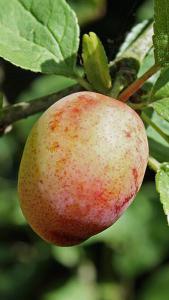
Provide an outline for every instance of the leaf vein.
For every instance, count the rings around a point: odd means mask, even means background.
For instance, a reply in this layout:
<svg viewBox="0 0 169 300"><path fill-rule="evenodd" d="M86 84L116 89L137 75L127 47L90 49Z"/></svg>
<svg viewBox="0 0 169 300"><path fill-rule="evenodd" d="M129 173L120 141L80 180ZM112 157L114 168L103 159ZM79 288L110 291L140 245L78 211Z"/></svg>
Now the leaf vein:
<svg viewBox="0 0 169 300"><path fill-rule="evenodd" d="M37 17L33 12L32 10L28 10L24 4L19 0L17 0L28 13L30 13L31 16L40 24L46 29L47 29L49 33L52 37L52 40L53 38L55 44L56 44L58 49L60 50L60 54L61 54L63 60L64 60L64 56L62 48L59 42L58 38L51 29L48 25L47 23L46 27L43 22L39 19ZM56 54L52 52L51 51L51 50L49 51L49 48L48 50L49 52L53 53L54 56L56 56ZM44 48L46 49L45 46ZM33 1L32 2L33 4Z"/></svg>

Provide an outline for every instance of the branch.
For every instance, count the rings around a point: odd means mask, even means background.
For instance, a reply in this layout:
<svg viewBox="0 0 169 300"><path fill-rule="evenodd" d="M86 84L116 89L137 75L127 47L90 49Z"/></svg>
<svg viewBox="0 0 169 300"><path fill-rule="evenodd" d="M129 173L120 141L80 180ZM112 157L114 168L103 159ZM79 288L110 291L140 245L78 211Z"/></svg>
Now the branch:
<svg viewBox="0 0 169 300"><path fill-rule="evenodd" d="M19 103L5 107L0 111L0 135L2 135L6 130L8 126L19 120L45 110L51 105L60 99L72 93L81 91L85 89L90 90L90 88L83 79L78 78L77 82L80 83L75 85L60 92L27 102ZM122 77L120 74L120 81L125 82L125 86L120 84L120 89L117 94L126 86L131 83L131 79L135 78L138 71L138 66L137 61L138 57L141 64L141 62L148 51L152 45L152 23L147 27L146 27L138 38L133 44L129 46L126 53L119 56L117 62L116 60L110 64L110 70L114 73L115 79L118 75L118 72L122 73ZM116 70L117 64L119 65L120 62L120 66L118 70ZM110 96L115 97L115 94ZM121 64L121 59L122 61L122 67Z"/></svg>
<svg viewBox="0 0 169 300"><path fill-rule="evenodd" d="M14 105L10 105L3 108L0 112L0 134L2 135L7 127L17 121L21 119L25 118L29 116L45 110L46 109L51 105L60 99L72 93L78 92L83 90L82 86L75 84L77 85L75 85L57 93L45 96L28 102L21 102Z"/></svg>

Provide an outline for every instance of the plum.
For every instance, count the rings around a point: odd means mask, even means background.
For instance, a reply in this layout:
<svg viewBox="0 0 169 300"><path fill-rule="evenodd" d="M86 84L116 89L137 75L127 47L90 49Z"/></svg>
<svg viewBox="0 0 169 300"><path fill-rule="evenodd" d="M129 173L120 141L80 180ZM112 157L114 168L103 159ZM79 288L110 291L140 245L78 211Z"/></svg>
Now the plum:
<svg viewBox="0 0 169 300"><path fill-rule="evenodd" d="M27 140L20 166L18 187L21 209L28 222L35 232L45 240L60 246L68 246L75 245L104 230L113 224L130 204L141 186L148 160L148 143L144 125L138 114L127 105L117 100L98 93L84 91L72 94L55 103L45 112L35 124Z"/></svg>

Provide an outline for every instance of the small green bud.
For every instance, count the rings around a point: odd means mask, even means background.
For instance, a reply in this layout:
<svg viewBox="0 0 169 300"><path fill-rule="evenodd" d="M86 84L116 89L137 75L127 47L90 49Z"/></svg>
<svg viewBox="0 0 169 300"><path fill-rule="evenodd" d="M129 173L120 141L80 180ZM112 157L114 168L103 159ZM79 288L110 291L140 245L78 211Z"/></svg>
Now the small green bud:
<svg viewBox="0 0 169 300"><path fill-rule="evenodd" d="M100 40L95 33L91 32L88 34L90 35L84 34L83 38L82 49L82 55L85 72L88 80L92 86L95 90L102 93L106 93L110 90L112 85L111 78L109 71L108 60L103 45Z"/></svg>

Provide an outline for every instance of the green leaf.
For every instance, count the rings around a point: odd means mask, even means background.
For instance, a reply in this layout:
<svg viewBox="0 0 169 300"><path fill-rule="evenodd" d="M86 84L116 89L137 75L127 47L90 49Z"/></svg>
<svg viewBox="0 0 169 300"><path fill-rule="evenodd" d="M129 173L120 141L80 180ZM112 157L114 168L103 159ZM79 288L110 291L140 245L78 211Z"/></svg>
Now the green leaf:
<svg viewBox="0 0 169 300"><path fill-rule="evenodd" d="M151 22L150 24L146 21L145 21L133 28L126 38L118 53L116 57L116 65L118 66L118 70L115 73L115 78L113 78L113 82L113 86L111 90L111 94L116 98L124 88L125 88L136 79L138 75L138 70L140 75L144 70L153 65L154 59L151 51L152 47L152 42L153 26ZM111 62L110 65L114 66L114 62ZM113 77L113 72L111 72L112 76Z"/></svg>
<svg viewBox="0 0 169 300"><path fill-rule="evenodd" d="M148 21L144 19L144 21L134 26L131 30L127 35L123 43L120 48L118 53L117 56L118 57L124 54L127 49L131 46L134 41L136 41L136 40L145 29L147 27Z"/></svg>
<svg viewBox="0 0 169 300"><path fill-rule="evenodd" d="M159 161L161 162L165 161L169 161L169 144L161 137L159 133L158 133L150 126L148 126L146 130L147 132L149 144L150 154L154 157ZM152 115L149 115L149 116L154 123L166 134L169 135L169 123L163 119L154 111Z"/></svg>
<svg viewBox="0 0 169 300"><path fill-rule="evenodd" d="M59 74L69 76L73 75L76 60L76 56L79 44L79 29L76 17L74 13L65 0L43 0L43 5L41 0L12 0L8 1L4 0L0 0L0 56L14 64L23 68L36 72Z"/></svg>
<svg viewBox="0 0 169 300"><path fill-rule="evenodd" d="M160 196L160 200L163 206L164 211L167 216L168 224L169 222L169 163L163 163L158 171L156 175L156 186L158 193L159 191Z"/></svg>
<svg viewBox="0 0 169 300"><path fill-rule="evenodd" d="M162 0L164 1L158 0L154 0L154 17L155 21L154 26L154 35L153 39L154 45L155 58L156 64L159 64L164 66L169 64L169 17L168 19L169 13L169 1L167 0Z"/></svg>
<svg viewBox="0 0 169 300"><path fill-rule="evenodd" d="M169 160L169 146L165 144L164 146L165 141L163 142L161 137L161 140L157 132L157 135L155 131L154 133L152 128L152 134L151 132L152 137L149 137L148 140L150 152L150 154L154 157L159 161L161 162ZM159 139L160 141L158 141L158 137Z"/></svg>
<svg viewBox="0 0 169 300"><path fill-rule="evenodd" d="M127 44L122 47L123 52L121 50L117 57L118 58L131 58L136 59L141 65L143 60L152 47L152 43L153 27L152 23L149 24L145 23L145 25L138 28L139 30L140 28L140 34L136 29L136 34L135 32L133 33L126 43ZM137 34L138 32L138 36Z"/></svg>
<svg viewBox="0 0 169 300"><path fill-rule="evenodd" d="M145 112L142 112L141 116L143 120L146 123L144 124L149 124L147 125L151 127L165 140L168 145L169 143L169 134L164 131L160 126L151 120Z"/></svg>
<svg viewBox="0 0 169 300"><path fill-rule="evenodd" d="M160 75L154 85L153 88L151 95L152 99L154 100L158 99L165 98L169 97L169 68L165 68L161 71Z"/></svg>
<svg viewBox="0 0 169 300"><path fill-rule="evenodd" d="M100 40L95 33L91 32L90 31L89 35L85 34L83 37L83 43L82 48L83 46L82 54L85 71L88 79L91 84L94 88L96 90L103 93L110 90L111 86L111 79L109 71L108 60L103 46Z"/></svg>
<svg viewBox="0 0 169 300"><path fill-rule="evenodd" d="M140 77L153 66L155 62L154 59L154 51L151 49L147 54L143 60L142 65L141 63L140 67L137 77ZM152 81L152 77L154 77L153 75L149 80L149 82Z"/></svg>
<svg viewBox="0 0 169 300"><path fill-rule="evenodd" d="M151 105L158 114L164 119L169 122L169 98L164 98L164 99L157 101L151 104Z"/></svg>

